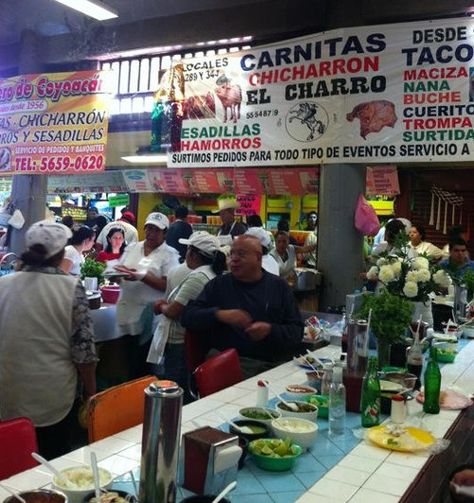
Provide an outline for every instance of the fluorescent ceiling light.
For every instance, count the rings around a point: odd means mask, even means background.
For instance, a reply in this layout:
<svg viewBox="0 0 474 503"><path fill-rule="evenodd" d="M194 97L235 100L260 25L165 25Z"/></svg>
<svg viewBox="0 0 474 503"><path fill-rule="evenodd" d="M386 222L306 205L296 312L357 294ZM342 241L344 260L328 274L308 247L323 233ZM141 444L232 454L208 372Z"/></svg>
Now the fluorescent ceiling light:
<svg viewBox="0 0 474 503"><path fill-rule="evenodd" d="M108 6L97 0L54 0L66 6L76 10L84 14L94 18L100 21L106 20L118 17L118 12L112 8Z"/></svg>
<svg viewBox="0 0 474 503"><path fill-rule="evenodd" d="M150 154L148 155L137 155L121 157L124 161L134 164L160 164L167 165L167 154Z"/></svg>

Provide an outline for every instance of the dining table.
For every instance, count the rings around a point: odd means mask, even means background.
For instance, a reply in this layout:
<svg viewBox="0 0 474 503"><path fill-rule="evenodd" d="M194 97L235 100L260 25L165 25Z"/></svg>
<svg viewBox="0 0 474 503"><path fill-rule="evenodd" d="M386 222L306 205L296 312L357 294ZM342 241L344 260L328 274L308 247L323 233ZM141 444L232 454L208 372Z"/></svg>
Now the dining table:
<svg viewBox="0 0 474 503"><path fill-rule="evenodd" d="M442 410L436 415L425 414L418 400L410 400L408 404L408 417L432 433L435 437L449 439L449 445L443 452L433 455L426 451L416 453L400 452L384 449L372 444L361 436L360 414L347 412L343 434L330 436L327 419L318 418L319 431L314 445L298 459L294 467L288 472L270 472L259 469L248 455L243 470L238 472L237 487L229 496L232 501L243 503L312 503L316 501L363 503L388 503L400 501L442 501L447 498L448 476L455 465L465 462L473 452L474 406L461 410ZM236 418L241 407L256 405L257 399L257 380L267 379L276 392L284 393L287 385L306 382L306 370L292 360L263 373L184 406L182 410L182 434L207 425L228 430L222 418ZM91 450L96 453L100 466L111 471L116 477L116 487L131 490L132 473L138 479L141 454L142 424L68 453L51 462L58 469L89 463ZM443 389L454 387L466 393L473 391L474 375L474 340L465 340L460 345L460 350L454 362L441 367ZM51 476L41 465L1 481L16 491L51 486ZM338 360L341 352L340 345L331 344L315 351L317 357ZM191 493L179 485L177 495L177 502ZM0 502L9 495L0 487ZM270 404L274 403L274 398L270 396Z"/></svg>

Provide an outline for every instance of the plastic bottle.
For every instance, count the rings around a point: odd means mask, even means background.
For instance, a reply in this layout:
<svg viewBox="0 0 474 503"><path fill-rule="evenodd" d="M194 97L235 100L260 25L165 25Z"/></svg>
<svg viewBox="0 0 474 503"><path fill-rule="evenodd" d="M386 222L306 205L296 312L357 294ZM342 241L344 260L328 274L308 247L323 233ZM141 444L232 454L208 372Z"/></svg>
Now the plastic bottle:
<svg viewBox="0 0 474 503"><path fill-rule="evenodd" d="M364 427L371 427L379 424L380 420L381 397L380 382L377 372L377 358L373 357L370 357L368 367L362 383L361 400L361 425Z"/></svg>
<svg viewBox="0 0 474 503"><path fill-rule="evenodd" d="M430 359L424 374L424 398L423 409L424 413L437 414L440 412L439 400L441 385L441 375L438 363L436 362L435 355L436 349L432 347L430 349Z"/></svg>
<svg viewBox="0 0 474 503"><path fill-rule="evenodd" d="M332 380L333 372L333 365L330 363L324 363L323 366L323 376L321 380L321 395L329 395L329 391Z"/></svg>
<svg viewBox="0 0 474 503"><path fill-rule="evenodd" d="M329 435L340 435L344 433L346 412L346 390L342 380L342 368L336 366L333 370L333 376L329 391Z"/></svg>
<svg viewBox="0 0 474 503"><path fill-rule="evenodd" d="M409 349L407 355L407 368L409 372L417 376L417 380L415 385L415 389L420 389L421 383L420 379L422 371L423 363L423 354L422 349L419 338L419 333L415 331L414 341L412 345Z"/></svg>
<svg viewBox="0 0 474 503"><path fill-rule="evenodd" d="M257 381L257 397L256 406L259 407L263 407L263 408L267 407L269 397L269 393L268 388L267 388L262 380Z"/></svg>

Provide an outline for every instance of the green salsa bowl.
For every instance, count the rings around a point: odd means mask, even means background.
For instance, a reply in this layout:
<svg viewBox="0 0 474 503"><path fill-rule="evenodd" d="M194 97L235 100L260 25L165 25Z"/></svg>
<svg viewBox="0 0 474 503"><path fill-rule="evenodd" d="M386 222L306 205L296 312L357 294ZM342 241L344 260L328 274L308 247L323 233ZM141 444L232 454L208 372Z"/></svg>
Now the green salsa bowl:
<svg viewBox="0 0 474 503"><path fill-rule="evenodd" d="M326 395L313 395L304 398L304 402L305 401L312 404L317 406L319 410L318 416L319 418L328 419L328 412L329 414L328 407L329 397Z"/></svg>
<svg viewBox="0 0 474 503"><path fill-rule="evenodd" d="M296 461L301 455L303 451L299 445L290 443L292 442L288 439L285 440L265 438L252 441L249 445L249 451L258 467L264 470L273 471L285 471L289 470L295 465Z"/></svg>

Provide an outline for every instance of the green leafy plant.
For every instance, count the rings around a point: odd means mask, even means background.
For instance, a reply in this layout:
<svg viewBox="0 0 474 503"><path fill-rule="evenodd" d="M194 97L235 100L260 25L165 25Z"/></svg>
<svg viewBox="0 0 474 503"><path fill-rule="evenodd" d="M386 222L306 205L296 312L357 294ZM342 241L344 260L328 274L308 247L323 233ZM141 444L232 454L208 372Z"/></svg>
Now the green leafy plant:
<svg viewBox="0 0 474 503"><path fill-rule="evenodd" d="M89 277L101 279L103 273L107 267L105 263L99 262L95 260L90 258L86 258L84 262L81 266L81 278Z"/></svg>
<svg viewBox="0 0 474 503"><path fill-rule="evenodd" d="M403 338L412 319L413 305L407 298L391 293L386 289L382 289L378 295L365 295L362 307L355 315L359 318L368 319L370 309L372 309L371 322L371 329L377 338L390 344L403 341Z"/></svg>

